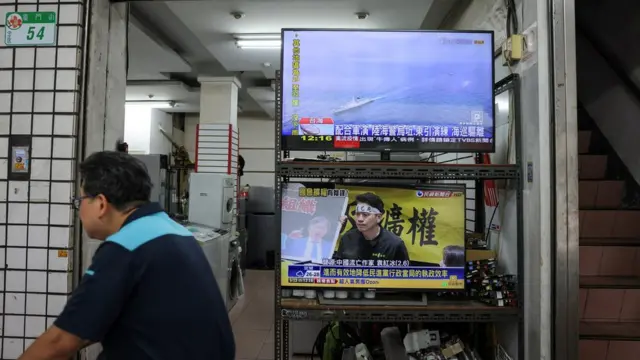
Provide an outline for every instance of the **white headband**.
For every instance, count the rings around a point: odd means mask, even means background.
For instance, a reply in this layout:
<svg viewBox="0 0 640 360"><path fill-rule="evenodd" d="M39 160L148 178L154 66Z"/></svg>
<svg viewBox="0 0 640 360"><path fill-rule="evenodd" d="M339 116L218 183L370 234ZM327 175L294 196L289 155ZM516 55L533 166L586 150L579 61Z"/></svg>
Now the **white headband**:
<svg viewBox="0 0 640 360"><path fill-rule="evenodd" d="M357 203L356 208L356 212L359 213L379 214L381 214L380 210L365 203Z"/></svg>

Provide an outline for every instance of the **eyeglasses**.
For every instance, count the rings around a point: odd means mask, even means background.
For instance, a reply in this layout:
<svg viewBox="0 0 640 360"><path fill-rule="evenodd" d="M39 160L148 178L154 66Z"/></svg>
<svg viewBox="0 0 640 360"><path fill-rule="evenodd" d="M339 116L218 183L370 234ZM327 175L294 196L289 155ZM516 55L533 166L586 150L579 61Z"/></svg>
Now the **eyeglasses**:
<svg viewBox="0 0 640 360"><path fill-rule="evenodd" d="M90 198L92 197L90 196L86 196L86 195L84 196L76 197L72 197L71 199L73 208L76 210L79 210L80 205L83 199Z"/></svg>

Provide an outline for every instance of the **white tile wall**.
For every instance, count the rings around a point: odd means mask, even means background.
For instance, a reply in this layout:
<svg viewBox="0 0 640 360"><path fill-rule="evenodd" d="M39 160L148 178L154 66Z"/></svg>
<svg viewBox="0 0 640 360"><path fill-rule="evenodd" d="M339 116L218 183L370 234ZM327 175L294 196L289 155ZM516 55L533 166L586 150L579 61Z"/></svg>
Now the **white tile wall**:
<svg viewBox="0 0 640 360"><path fill-rule="evenodd" d="M4 19L7 12L20 11L57 11L58 18L57 46L8 48L0 41L0 262L7 265L0 268L0 359L16 359L54 320L66 302L72 286L73 232L74 214L69 202L74 193L74 175L77 141L76 126L79 113L79 100L84 10L84 0L0 0L0 18ZM8 140L11 135L32 135L31 164L31 177L27 181L8 181Z"/></svg>

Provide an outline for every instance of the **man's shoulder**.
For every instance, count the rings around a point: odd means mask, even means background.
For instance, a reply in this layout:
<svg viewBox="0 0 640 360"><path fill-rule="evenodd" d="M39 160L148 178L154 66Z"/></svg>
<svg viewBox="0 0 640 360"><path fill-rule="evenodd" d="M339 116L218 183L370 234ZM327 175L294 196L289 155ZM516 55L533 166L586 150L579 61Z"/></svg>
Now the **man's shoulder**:
<svg viewBox="0 0 640 360"><path fill-rule="evenodd" d="M382 237L385 242L392 246L399 246L405 243L404 242L398 235L397 235L385 229L383 229L383 237Z"/></svg>
<svg viewBox="0 0 640 360"><path fill-rule="evenodd" d="M342 235L342 240L347 239L351 240L352 239L356 239L357 241L361 235L361 233L355 228L353 228L347 231Z"/></svg>
<svg viewBox="0 0 640 360"><path fill-rule="evenodd" d="M163 213L142 217L126 225L116 233L107 238L106 242L112 242L117 244L130 251L134 251L144 245L155 240L177 238L182 239L189 238L193 239L193 235L189 230L170 219Z"/></svg>
<svg viewBox="0 0 640 360"><path fill-rule="evenodd" d="M116 242L105 240L100 244L93 255L94 257L98 256L103 257L116 256L120 257L121 256L125 256L133 253L129 249Z"/></svg>

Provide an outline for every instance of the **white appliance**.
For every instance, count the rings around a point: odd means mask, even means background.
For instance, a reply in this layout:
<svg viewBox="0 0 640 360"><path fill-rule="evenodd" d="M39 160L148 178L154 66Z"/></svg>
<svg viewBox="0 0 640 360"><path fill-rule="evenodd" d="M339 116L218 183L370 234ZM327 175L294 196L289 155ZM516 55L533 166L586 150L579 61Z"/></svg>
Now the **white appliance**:
<svg viewBox="0 0 640 360"><path fill-rule="evenodd" d="M217 229L224 229L231 230L233 222L235 206L235 182L234 178L227 174L207 173L192 173L190 176L188 220L190 222L207 226Z"/></svg>
<svg viewBox="0 0 640 360"><path fill-rule="evenodd" d="M231 239L231 235L227 232L220 233L219 230L193 223L188 223L184 225L193 235L200 244L207 259L210 265L219 288L226 302L227 302L229 287L228 275L229 249Z"/></svg>
<svg viewBox="0 0 640 360"><path fill-rule="evenodd" d="M231 238L229 245L228 265L227 284L227 295L226 300L227 310L230 311L244 293L244 285L242 271L240 265L240 257L243 250L238 239L236 238Z"/></svg>

